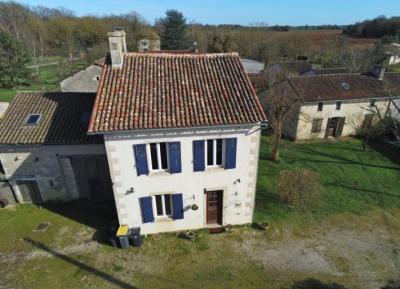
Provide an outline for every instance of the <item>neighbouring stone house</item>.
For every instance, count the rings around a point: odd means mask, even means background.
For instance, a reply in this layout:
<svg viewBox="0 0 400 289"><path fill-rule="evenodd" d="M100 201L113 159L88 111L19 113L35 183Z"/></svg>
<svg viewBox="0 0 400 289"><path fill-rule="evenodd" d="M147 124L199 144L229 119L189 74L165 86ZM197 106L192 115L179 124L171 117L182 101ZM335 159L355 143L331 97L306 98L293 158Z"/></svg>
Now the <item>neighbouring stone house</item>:
<svg viewBox="0 0 400 289"><path fill-rule="evenodd" d="M93 201L112 199L111 184L103 138L100 136L88 135L87 130L92 107L95 99L95 94L76 93L19 92L0 121L0 173L13 189L15 196L1 196L10 199L15 198L20 202L30 202L39 203L58 200L67 201L77 199L87 199Z"/></svg>
<svg viewBox="0 0 400 289"><path fill-rule="evenodd" d="M104 63L104 59L100 59L88 67L65 79L60 82L60 88L62 92L79 92L96 93L98 85L102 69Z"/></svg>
<svg viewBox="0 0 400 289"><path fill-rule="evenodd" d="M301 103L293 107L286 120L283 127L284 133L287 137L296 140L301 140L319 138L340 137L344 136L357 135L362 128L370 125L374 117L374 112L378 109L382 115L387 111L391 99L398 98L400 90L399 74L386 73L384 77L382 73L375 76L371 75L355 74L341 74L306 76L291 77L281 85L287 91L287 95L301 99ZM266 106L268 110L268 94L266 97Z"/></svg>

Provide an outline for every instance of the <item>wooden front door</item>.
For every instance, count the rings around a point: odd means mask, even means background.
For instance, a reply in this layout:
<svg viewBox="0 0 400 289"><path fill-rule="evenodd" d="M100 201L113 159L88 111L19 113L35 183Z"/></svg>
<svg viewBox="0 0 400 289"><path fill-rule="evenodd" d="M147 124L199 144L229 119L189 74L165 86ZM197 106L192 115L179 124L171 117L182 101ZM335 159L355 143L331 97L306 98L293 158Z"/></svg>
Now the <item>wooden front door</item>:
<svg viewBox="0 0 400 289"><path fill-rule="evenodd" d="M334 137L340 137L342 134L343 129L345 122L345 118L343 117L335 117L333 118L329 118L327 124L326 132L325 134L325 138L327 138L331 136Z"/></svg>
<svg viewBox="0 0 400 289"><path fill-rule="evenodd" d="M221 224L222 226L222 220L223 198L223 191L209 191L206 193L207 197L207 204L206 223L208 224Z"/></svg>

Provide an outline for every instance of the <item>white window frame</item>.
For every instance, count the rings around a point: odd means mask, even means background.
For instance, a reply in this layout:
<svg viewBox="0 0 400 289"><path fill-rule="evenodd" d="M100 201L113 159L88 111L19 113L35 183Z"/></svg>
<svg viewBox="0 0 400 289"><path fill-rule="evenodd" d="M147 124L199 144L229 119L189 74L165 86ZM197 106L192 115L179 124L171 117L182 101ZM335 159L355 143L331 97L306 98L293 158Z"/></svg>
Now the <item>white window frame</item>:
<svg viewBox="0 0 400 289"><path fill-rule="evenodd" d="M152 196L153 212L154 217L157 218L172 218L173 216L173 211L172 194L168 194L169 193L165 194L157 194ZM158 215L157 208L156 196L161 196L162 205L162 215ZM165 197L168 195L169 195L170 199L170 203L171 209L170 207L171 213L172 214L167 214L166 212L165 201Z"/></svg>
<svg viewBox="0 0 400 289"><path fill-rule="evenodd" d="M149 162L149 170L152 172L164 172L169 171L169 165L170 161L169 159L168 142L152 142L147 144L147 149L146 149ZM156 143L157 155L157 161L159 169L153 169L152 164L151 145L152 144ZM167 164L167 168L165 169L162 168L162 162L160 145L161 143L165 143L166 145L166 150Z"/></svg>
<svg viewBox="0 0 400 289"><path fill-rule="evenodd" d="M25 125L30 126L35 126L39 124L42 118L42 114L38 113L31 113L33 114L28 114L28 116L27 116L25 121ZM29 120L31 116L39 116L36 122L34 123L28 123Z"/></svg>
<svg viewBox="0 0 400 289"><path fill-rule="evenodd" d="M205 150L204 148L205 154L205 164L206 168L217 168L224 167L225 161L225 139L219 138L217 139L206 139L205 142ZM217 163L217 140L222 140L222 162L219 166ZM213 141L213 163L212 165L208 165L208 141Z"/></svg>

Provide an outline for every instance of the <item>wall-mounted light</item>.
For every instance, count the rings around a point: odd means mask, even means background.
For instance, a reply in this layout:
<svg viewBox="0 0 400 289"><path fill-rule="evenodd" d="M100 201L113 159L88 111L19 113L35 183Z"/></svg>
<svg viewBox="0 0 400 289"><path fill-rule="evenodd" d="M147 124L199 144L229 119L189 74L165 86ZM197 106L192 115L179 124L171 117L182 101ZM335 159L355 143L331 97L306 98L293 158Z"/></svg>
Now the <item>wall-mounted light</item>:
<svg viewBox="0 0 400 289"><path fill-rule="evenodd" d="M241 182L240 178L238 178L238 179L234 181L235 186L236 184Z"/></svg>
<svg viewBox="0 0 400 289"><path fill-rule="evenodd" d="M135 191L133 187L131 187L126 193L126 195L133 194Z"/></svg>

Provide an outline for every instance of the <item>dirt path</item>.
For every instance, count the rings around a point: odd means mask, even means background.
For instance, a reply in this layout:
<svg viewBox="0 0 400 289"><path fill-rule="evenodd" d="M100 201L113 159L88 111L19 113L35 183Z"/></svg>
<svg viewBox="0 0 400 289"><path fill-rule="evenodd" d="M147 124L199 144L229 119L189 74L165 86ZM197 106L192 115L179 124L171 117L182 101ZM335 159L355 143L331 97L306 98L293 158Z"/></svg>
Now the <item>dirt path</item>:
<svg viewBox="0 0 400 289"><path fill-rule="evenodd" d="M343 278L347 277L358 280L366 288L376 289L383 285L385 281L400 276L400 235L399 216L385 213L363 228L365 220L361 219L361 225L354 223L350 226L344 225L333 228L327 225L323 225L316 230L311 232L311 236L303 238L295 235L289 230L282 233L286 236L275 241L266 242L262 239L252 237L237 245L253 260L261 262L265 267L267 271L330 275L334 275Z"/></svg>

